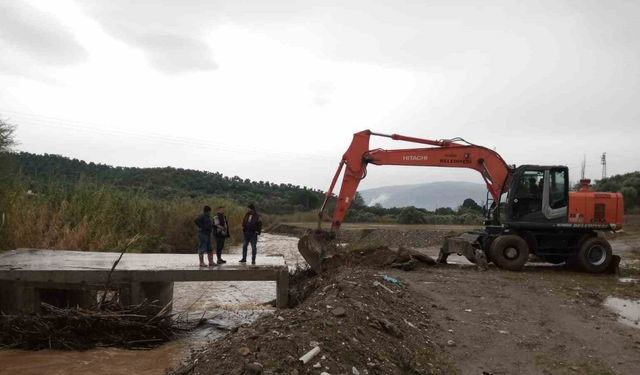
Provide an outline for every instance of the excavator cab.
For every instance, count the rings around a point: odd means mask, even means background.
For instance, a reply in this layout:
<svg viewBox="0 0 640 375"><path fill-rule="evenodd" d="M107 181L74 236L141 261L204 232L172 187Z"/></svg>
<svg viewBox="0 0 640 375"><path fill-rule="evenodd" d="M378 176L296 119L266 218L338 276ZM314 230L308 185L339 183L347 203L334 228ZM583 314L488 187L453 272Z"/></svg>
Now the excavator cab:
<svg viewBox="0 0 640 375"><path fill-rule="evenodd" d="M568 168L563 166L544 166L524 165L519 167L514 171L509 189L502 194L500 201L500 222L506 224L515 222L538 223L567 223L569 189Z"/></svg>

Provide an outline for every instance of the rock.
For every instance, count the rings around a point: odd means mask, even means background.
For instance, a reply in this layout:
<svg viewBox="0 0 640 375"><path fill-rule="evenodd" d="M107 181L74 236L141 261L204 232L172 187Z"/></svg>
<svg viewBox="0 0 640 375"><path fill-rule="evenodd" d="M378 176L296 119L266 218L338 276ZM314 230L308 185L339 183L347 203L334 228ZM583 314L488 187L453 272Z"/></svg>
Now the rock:
<svg viewBox="0 0 640 375"><path fill-rule="evenodd" d="M238 349L239 354L243 355L241 356L246 356L250 354L251 352L251 351L247 346L243 346Z"/></svg>
<svg viewBox="0 0 640 375"><path fill-rule="evenodd" d="M330 373L326 372L321 372L320 375L332 375Z"/></svg>
<svg viewBox="0 0 640 375"><path fill-rule="evenodd" d="M355 366L353 368L352 366L352 371L351 371L353 375L360 375L360 373Z"/></svg>
<svg viewBox="0 0 640 375"><path fill-rule="evenodd" d="M448 340L447 342L447 346L453 347L457 345L456 344L454 340Z"/></svg>
<svg viewBox="0 0 640 375"><path fill-rule="evenodd" d="M311 367L316 368L320 368L323 366L319 363L321 362L318 362L316 363Z"/></svg>
<svg viewBox="0 0 640 375"><path fill-rule="evenodd" d="M297 369L293 369L289 374L290 375L299 375L299 371Z"/></svg>
<svg viewBox="0 0 640 375"><path fill-rule="evenodd" d="M396 262L406 262L411 259L415 259L417 261L427 264L431 265L435 265L436 263L435 259L417 250L400 247L398 253L398 257L396 258Z"/></svg>
<svg viewBox="0 0 640 375"><path fill-rule="evenodd" d="M332 310L332 314L337 317L342 317L346 315L346 311L345 309L341 307L338 307Z"/></svg>
<svg viewBox="0 0 640 375"><path fill-rule="evenodd" d="M245 365L245 369L244 373L248 375L262 375L263 373L263 367L260 363L256 362L252 362L254 363L249 363Z"/></svg>
<svg viewBox="0 0 640 375"><path fill-rule="evenodd" d="M579 368L576 366L570 366L570 370L575 372L579 371Z"/></svg>
<svg viewBox="0 0 640 375"><path fill-rule="evenodd" d="M379 319L378 322L386 332L398 338L402 338L403 336L402 332L400 330L397 326L386 319Z"/></svg>
<svg viewBox="0 0 640 375"><path fill-rule="evenodd" d="M285 358L285 360L288 364L292 364L297 362L295 358L293 356L289 355Z"/></svg>
<svg viewBox="0 0 640 375"><path fill-rule="evenodd" d="M408 261L404 262L395 262L390 265L392 268L396 268L401 269L405 271L409 271L414 270L417 266L418 262L414 258L410 258Z"/></svg>

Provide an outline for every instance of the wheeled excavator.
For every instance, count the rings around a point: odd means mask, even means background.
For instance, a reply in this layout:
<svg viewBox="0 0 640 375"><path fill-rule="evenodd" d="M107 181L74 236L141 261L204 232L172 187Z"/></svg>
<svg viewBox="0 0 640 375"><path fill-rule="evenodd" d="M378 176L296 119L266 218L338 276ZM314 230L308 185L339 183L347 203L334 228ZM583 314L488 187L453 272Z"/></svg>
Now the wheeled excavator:
<svg viewBox="0 0 640 375"><path fill-rule="evenodd" d="M342 180L331 223L330 238L337 233L354 199L359 183L365 178L370 165L384 166L388 165L469 168L479 172L488 189L484 228L446 239L440 250L438 262L445 264L450 253L462 255L473 263L492 262L501 268L514 271L521 270L532 254L544 261L556 264L570 261L589 273L603 273L611 267L613 259L611 245L602 234L607 231L616 231L622 229L624 218L623 196L616 192L596 192L589 189L590 180L581 180L579 191L570 191L568 170L567 166L508 165L498 153L488 148L470 143L461 138L432 140L394 134L388 135L365 130L354 134L352 142L342 158L320 209L318 229L321 225L328 202L334 197L333 191L341 174ZM327 232L317 231L302 238L298 246L301 254L315 271L322 272L323 259L327 256L324 243L315 239L325 237ZM386 150L369 148L371 136L382 137L429 146L429 147Z"/></svg>

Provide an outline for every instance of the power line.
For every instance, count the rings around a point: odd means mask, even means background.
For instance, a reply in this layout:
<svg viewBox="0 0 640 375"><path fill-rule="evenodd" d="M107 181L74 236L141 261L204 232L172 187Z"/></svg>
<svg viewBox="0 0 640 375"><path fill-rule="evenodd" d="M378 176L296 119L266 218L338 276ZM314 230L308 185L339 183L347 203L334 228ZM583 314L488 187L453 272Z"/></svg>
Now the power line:
<svg viewBox="0 0 640 375"><path fill-rule="evenodd" d="M183 146L188 146L211 150L234 153L269 155L277 155L289 158L299 158L323 160L334 160L334 158L316 154L310 154L294 153L283 151L266 151L249 148L227 145L216 143L215 147L209 142L191 138L174 136L155 133L144 133L121 130L101 124L86 122L80 122L57 117L45 116L41 115L10 110L0 110L0 114L9 114L21 119L30 125L55 128L90 133L135 139L146 141L155 141ZM95 125L93 126L87 126L86 124Z"/></svg>

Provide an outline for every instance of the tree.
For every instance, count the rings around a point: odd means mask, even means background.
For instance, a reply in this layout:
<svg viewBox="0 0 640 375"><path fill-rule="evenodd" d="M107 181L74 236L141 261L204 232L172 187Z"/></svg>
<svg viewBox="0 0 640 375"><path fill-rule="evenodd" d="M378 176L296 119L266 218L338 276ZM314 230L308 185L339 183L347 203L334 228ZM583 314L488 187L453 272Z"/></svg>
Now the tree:
<svg viewBox="0 0 640 375"><path fill-rule="evenodd" d="M476 203L473 199L469 198L465 199L461 207L464 210L468 210L472 211L481 212L483 211L482 207Z"/></svg>
<svg viewBox="0 0 640 375"><path fill-rule="evenodd" d="M449 207L440 207L435 210L435 214L438 215L454 215L455 213L455 211Z"/></svg>
<svg viewBox="0 0 640 375"><path fill-rule="evenodd" d="M635 187L629 186L624 186L620 191L624 198L624 205L626 209L628 209L637 206L638 192Z"/></svg>
<svg viewBox="0 0 640 375"><path fill-rule="evenodd" d="M0 119L0 152L5 152L10 150L15 143L14 134L15 130L15 126L10 124L4 120Z"/></svg>
<svg viewBox="0 0 640 375"><path fill-rule="evenodd" d="M356 193L353 200L352 205L355 208L361 208L366 206L365 200L363 199L362 195L358 192L356 192Z"/></svg>
<svg viewBox="0 0 640 375"><path fill-rule="evenodd" d="M398 216L398 223L403 224L424 224L426 221L425 215L418 209L414 207L407 207L402 210Z"/></svg>

